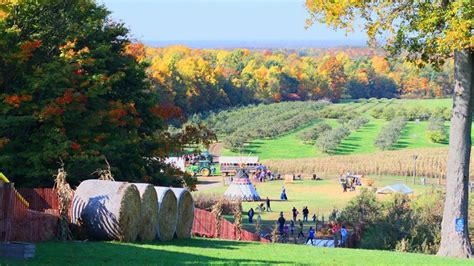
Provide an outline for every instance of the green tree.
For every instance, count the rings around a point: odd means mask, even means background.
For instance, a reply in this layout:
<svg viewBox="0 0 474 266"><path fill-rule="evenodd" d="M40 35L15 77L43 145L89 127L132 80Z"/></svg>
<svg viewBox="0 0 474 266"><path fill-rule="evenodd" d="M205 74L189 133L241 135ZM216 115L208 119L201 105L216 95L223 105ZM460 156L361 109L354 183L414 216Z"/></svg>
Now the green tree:
<svg viewBox="0 0 474 266"><path fill-rule="evenodd" d="M471 247L467 225L468 213L468 194L469 168L471 145L470 135L473 100L473 87L474 39L472 33L474 22L474 9L470 0L462 0L454 1L446 0L424 1L411 0L391 1L364 1L360 0L350 1L306 0L306 6L310 16L307 22L308 27L315 21L328 24L334 28L352 30L355 20L360 19L365 21L365 29L371 44L384 43L384 47L392 57L403 56L420 67L430 64L437 68L444 64L446 60L454 55L455 72L454 103L452 113L450 133L449 154L447 173L446 198L442 226L442 239L438 255L461 257L471 257ZM455 221L460 218L464 223L461 232L457 232Z"/></svg>
<svg viewBox="0 0 474 266"><path fill-rule="evenodd" d="M63 159L72 182L76 184L81 180L89 178L95 169L104 167L104 156L109 160L116 178L120 180L147 181L156 182L163 165L156 168L153 162L144 159L153 156L164 157L169 150L178 147L177 143L162 134L165 127L163 113L157 112L158 97L151 90L145 74L146 65L129 48L128 30L124 26L109 19L109 11L90 0L67 1L63 0L47 0L43 1L21 0L14 3L0 2L0 10L4 11L0 19L0 115L0 164L4 173L20 186L52 186L52 175L58 166L57 161Z"/></svg>

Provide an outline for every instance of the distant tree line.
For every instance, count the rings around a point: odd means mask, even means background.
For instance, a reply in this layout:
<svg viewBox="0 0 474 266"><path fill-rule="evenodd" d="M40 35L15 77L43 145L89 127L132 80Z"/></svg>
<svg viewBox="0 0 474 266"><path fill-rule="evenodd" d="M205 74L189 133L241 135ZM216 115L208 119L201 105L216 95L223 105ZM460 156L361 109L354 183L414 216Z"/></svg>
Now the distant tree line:
<svg viewBox="0 0 474 266"><path fill-rule="evenodd" d="M440 73L430 68L418 69L413 65L399 61L386 61L380 51L374 51L364 48L328 49L299 49L255 50L240 49L228 50L211 50L193 49L183 46L172 46L165 48L147 48L144 55L149 63L148 74L152 79L155 90L159 94L162 104L175 108L184 114L189 114L255 103L268 103L286 101L315 100L325 99L336 102L344 98L392 98L396 97L413 98L424 98L443 97L451 94L453 81L451 60L447 63Z"/></svg>

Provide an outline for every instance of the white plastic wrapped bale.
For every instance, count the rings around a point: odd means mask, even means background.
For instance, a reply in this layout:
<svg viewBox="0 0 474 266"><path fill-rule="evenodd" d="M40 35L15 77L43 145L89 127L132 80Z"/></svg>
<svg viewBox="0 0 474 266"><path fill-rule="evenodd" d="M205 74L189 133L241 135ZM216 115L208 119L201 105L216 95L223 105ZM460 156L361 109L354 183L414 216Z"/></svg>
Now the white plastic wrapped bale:
<svg viewBox="0 0 474 266"><path fill-rule="evenodd" d="M172 239L176 230L177 218L177 199L175 195L171 189L166 187L154 187L157 193L158 201L158 221L157 238L163 241L167 241Z"/></svg>
<svg viewBox="0 0 474 266"><path fill-rule="evenodd" d="M85 180L77 187L72 204L72 223L84 229L87 233L88 237L99 240L116 240L130 242L135 241L138 235L141 210L141 202L139 192L136 186L130 183L101 180Z"/></svg>
<svg viewBox="0 0 474 266"><path fill-rule="evenodd" d="M155 189L153 185L149 184L141 183L133 183L137 187L140 194L141 202L141 217L139 227L138 239L142 241L151 241L155 239L157 230L158 222L158 215L157 194Z"/></svg>
<svg viewBox="0 0 474 266"><path fill-rule="evenodd" d="M178 211L177 215L176 236L178 238L190 238L194 219L194 202L191 193L187 189L181 188L171 188L175 195L177 199L177 207Z"/></svg>

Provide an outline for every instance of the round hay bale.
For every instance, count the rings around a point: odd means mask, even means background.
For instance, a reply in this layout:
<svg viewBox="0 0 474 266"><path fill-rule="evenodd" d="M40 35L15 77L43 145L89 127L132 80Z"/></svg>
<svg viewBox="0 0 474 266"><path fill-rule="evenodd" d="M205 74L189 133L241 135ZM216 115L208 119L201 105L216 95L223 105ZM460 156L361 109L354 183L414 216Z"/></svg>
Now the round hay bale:
<svg viewBox="0 0 474 266"><path fill-rule="evenodd" d="M178 208L176 231L176 238L190 238L191 236L192 229L194 218L194 202L191 193L187 189L179 188L171 188L171 189L177 198L177 210Z"/></svg>
<svg viewBox="0 0 474 266"><path fill-rule="evenodd" d="M159 210L158 213L159 219L157 233L157 237L162 241L167 241L173 239L176 228L177 220L177 199L173 192L170 188L164 187L154 187L157 193L158 199L158 206Z"/></svg>
<svg viewBox="0 0 474 266"><path fill-rule="evenodd" d="M139 227L138 239L142 241L151 241L155 239L157 230L158 222L158 215L157 194L155 189L153 185L149 184L141 183L133 183L138 189L141 199L141 217Z"/></svg>
<svg viewBox="0 0 474 266"><path fill-rule="evenodd" d="M75 192L72 206L72 222L80 227L84 227L88 237L99 240L117 240L131 242L136 241L140 221L141 203L139 192L136 186L130 183L101 180L84 180L78 187Z"/></svg>

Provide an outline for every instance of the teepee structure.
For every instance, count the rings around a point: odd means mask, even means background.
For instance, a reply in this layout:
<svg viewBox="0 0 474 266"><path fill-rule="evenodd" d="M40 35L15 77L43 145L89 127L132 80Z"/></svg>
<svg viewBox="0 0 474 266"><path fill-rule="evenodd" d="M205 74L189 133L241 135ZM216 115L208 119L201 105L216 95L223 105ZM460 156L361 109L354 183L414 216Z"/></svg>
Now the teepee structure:
<svg viewBox="0 0 474 266"><path fill-rule="evenodd" d="M231 200L254 201L260 200L260 197L250 179L247 173L242 169L238 169L236 174L233 178L232 182L224 194L224 197Z"/></svg>

